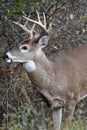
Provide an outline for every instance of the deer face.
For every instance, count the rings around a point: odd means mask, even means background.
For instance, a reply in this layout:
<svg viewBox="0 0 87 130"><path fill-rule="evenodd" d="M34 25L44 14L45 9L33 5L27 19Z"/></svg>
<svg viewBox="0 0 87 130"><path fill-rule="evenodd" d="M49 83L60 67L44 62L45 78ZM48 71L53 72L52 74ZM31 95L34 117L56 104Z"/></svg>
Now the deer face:
<svg viewBox="0 0 87 130"><path fill-rule="evenodd" d="M45 47L48 43L49 37L46 35L43 36L39 39L38 43L34 43L34 44L28 39L23 41L22 45L18 46L20 47L14 50L12 50L6 53L6 56L5 54L4 59L5 61L10 63L11 62L17 62L24 63L29 62L29 60L35 61L34 60L35 55L37 55L38 51Z"/></svg>
<svg viewBox="0 0 87 130"><path fill-rule="evenodd" d="M27 40L23 41L23 44L18 47L18 48L10 50L12 51L7 52L5 56L4 55L4 60L9 63L12 62L17 62L24 63L30 61L28 60L33 60L33 58L35 54L35 47L33 44L32 47L30 43L29 45L29 40L25 41Z"/></svg>
<svg viewBox="0 0 87 130"><path fill-rule="evenodd" d="M34 70L35 68L34 58L37 54L38 53L39 55L38 51L39 51L43 48L48 44L49 37L48 35L49 29L46 28L46 18L44 13L43 12L44 19L44 23L43 25L40 19L39 13L37 11L38 21L35 21L31 19L24 16L24 17L26 20L25 24L24 25L18 22L12 22L14 23L20 27L25 31L28 33L29 37L29 39L23 41L21 47L20 45L17 49L9 51L9 53L8 51L4 57L4 59L5 61L10 63L11 62L17 62L24 63L24 66L27 71L31 71L32 69L32 65ZM27 25L28 21L32 22L33 24L32 28L31 29L31 30L27 28ZM35 27L36 25L41 28L41 29L40 33L35 30Z"/></svg>

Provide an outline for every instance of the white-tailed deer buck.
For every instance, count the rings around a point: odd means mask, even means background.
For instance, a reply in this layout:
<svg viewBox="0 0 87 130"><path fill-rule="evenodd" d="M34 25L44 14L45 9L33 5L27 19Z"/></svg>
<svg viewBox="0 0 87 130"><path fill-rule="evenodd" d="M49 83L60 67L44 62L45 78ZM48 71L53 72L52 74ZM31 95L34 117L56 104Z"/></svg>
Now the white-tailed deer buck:
<svg viewBox="0 0 87 130"><path fill-rule="evenodd" d="M43 25L41 21L39 15L37 11L38 21L35 21L29 18L24 16L24 17L27 21L25 25L22 25L22 24L18 22L13 22L20 27L29 34L29 38L25 39L22 43L17 49L7 52L4 58L6 62L18 62L23 63L24 68L26 71L32 83L36 85L36 89L46 98L53 109L53 116L54 130L60 130L61 126L62 116L62 108L64 108L64 121L66 122L70 120L73 114L75 107L77 103L82 97L86 95L87 91L87 45L84 45L73 51L67 54L62 54L64 55L54 57L52 60L47 59L43 51L41 50L48 44L50 31L51 30L47 29L45 14L43 14L44 18L43 22L45 23ZM28 21L34 24L30 31L27 27L27 23ZM40 28L40 31L36 31L38 30L34 28L37 26Z"/></svg>

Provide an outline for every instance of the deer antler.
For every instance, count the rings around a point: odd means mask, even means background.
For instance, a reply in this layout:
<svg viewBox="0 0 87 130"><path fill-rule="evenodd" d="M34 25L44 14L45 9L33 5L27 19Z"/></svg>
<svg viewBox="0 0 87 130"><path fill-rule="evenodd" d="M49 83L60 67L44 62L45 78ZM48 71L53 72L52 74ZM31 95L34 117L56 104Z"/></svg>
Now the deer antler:
<svg viewBox="0 0 87 130"><path fill-rule="evenodd" d="M46 17L44 12L43 14L44 20L44 24L42 24L39 13L37 12L39 11L36 11L38 19L38 21L33 20L25 16L22 16L29 21L38 25L46 32L48 32L48 30L46 28Z"/></svg>
<svg viewBox="0 0 87 130"><path fill-rule="evenodd" d="M32 26L31 30L28 29L24 23L24 25L20 24L22 23L16 22L13 21L13 23L17 25L30 35L30 39L34 38L33 37L33 34L35 26L35 24Z"/></svg>
<svg viewBox="0 0 87 130"><path fill-rule="evenodd" d="M22 17L26 19L26 21L24 25L23 25L19 22L14 22L13 20L13 23L17 25L30 35L30 39L32 39L40 37L40 34L37 34L39 33L34 30L35 26L36 25L40 26L44 33L48 34L49 29L48 31L46 28L46 18L45 13L43 13L44 21L44 25L41 21L40 16L38 12L39 11L36 11L38 19L38 21L33 20L25 16ZM31 29L29 29L25 26L27 26L27 21L29 21L33 23L34 23ZM34 35L34 32L36 32L36 35Z"/></svg>

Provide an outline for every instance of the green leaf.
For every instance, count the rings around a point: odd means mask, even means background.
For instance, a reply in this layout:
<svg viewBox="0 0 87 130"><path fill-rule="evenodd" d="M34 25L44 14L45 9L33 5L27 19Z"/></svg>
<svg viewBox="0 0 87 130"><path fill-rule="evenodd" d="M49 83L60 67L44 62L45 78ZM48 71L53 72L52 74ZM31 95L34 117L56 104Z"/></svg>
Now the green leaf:
<svg viewBox="0 0 87 130"><path fill-rule="evenodd" d="M83 23L86 23L87 21L87 20L86 16L83 16L81 20L82 20Z"/></svg>
<svg viewBox="0 0 87 130"><path fill-rule="evenodd" d="M71 15L69 16L72 21L74 19L74 15L73 14L69 14Z"/></svg>
<svg viewBox="0 0 87 130"><path fill-rule="evenodd" d="M82 32L85 33L87 31L84 29L82 29Z"/></svg>
<svg viewBox="0 0 87 130"><path fill-rule="evenodd" d="M10 10L8 10L7 16L8 20L12 15L13 12Z"/></svg>
<svg viewBox="0 0 87 130"><path fill-rule="evenodd" d="M13 126L15 127L15 130L20 130L20 127L17 125Z"/></svg>

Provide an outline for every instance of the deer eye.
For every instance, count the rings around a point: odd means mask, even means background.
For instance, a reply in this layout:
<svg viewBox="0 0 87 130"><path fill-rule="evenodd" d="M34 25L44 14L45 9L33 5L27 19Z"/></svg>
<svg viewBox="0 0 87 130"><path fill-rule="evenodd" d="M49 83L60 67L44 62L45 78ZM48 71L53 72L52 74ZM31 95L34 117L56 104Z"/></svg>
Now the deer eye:
<svg viewBox="0 0 87 130"><path fill-rule="evenodd" d="M24 46L20 49L27 50L29 48L26 46Z"/></svg>
<svg viewBox="0 0 87 130"><path fill-rule="evenodd" d="M27 45L24 45L20 46L21 53L22 52L27 52L29 50L29 46Z"/></svg>

